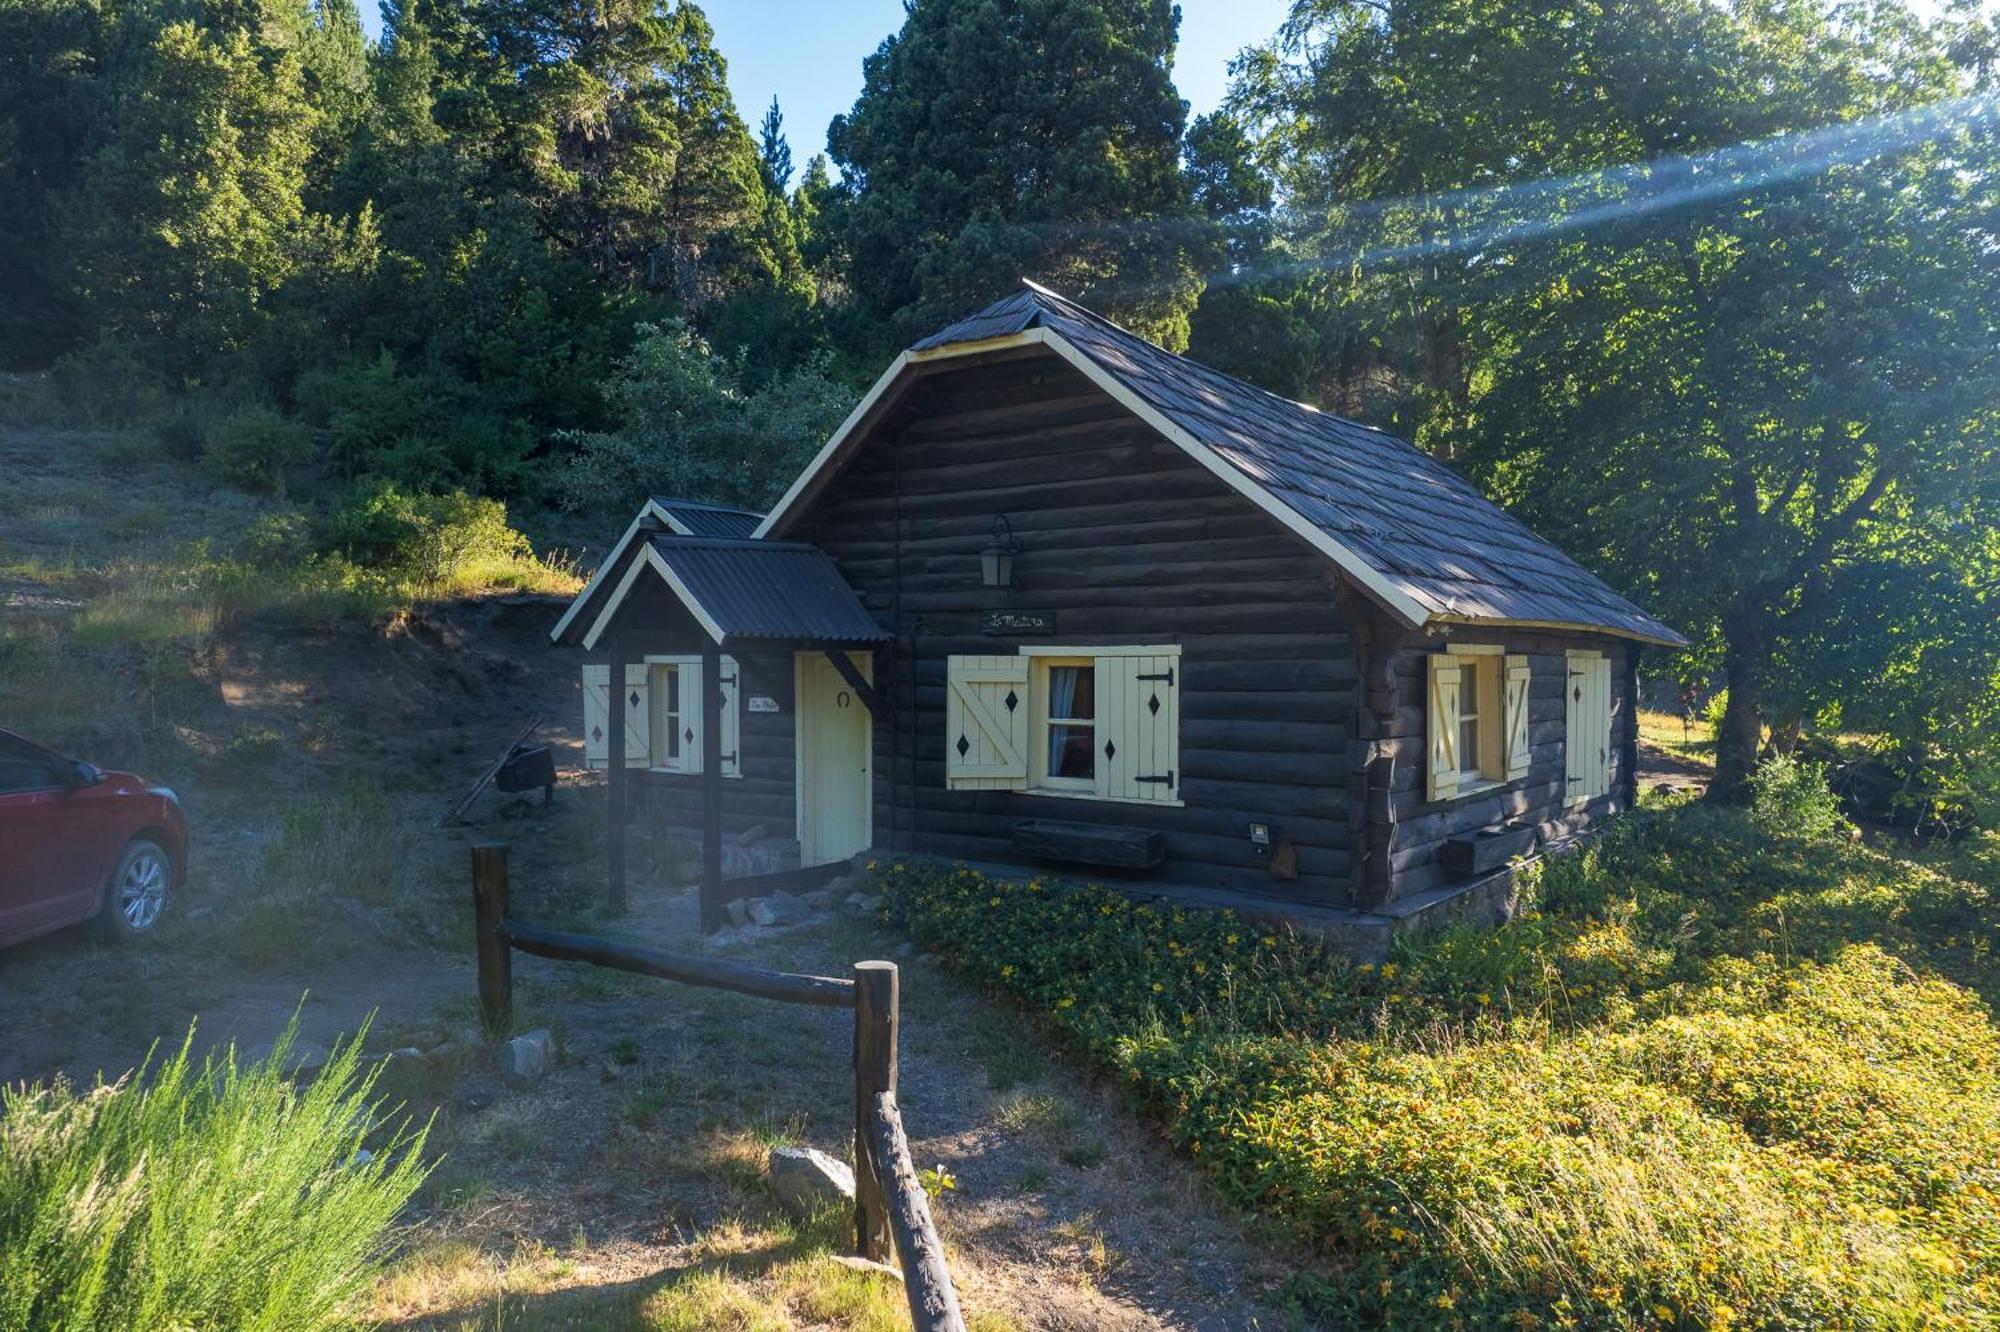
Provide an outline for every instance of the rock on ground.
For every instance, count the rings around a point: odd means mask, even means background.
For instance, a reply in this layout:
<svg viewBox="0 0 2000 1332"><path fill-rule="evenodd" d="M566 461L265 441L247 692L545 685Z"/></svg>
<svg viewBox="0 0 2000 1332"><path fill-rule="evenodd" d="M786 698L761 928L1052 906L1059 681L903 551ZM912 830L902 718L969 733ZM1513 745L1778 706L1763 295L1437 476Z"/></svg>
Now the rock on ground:
<svg viewBox="0 0 2000 1332"><path fill-rule="evenodd" d="M778 1147L772 1150L769 1160L771 1190L782 1208L797 1219L804 1220L829 1207L851 1204L855 1196L854 1171L845 1163L813 1148Z"/></svg>
<svg viewBox="0 0 2000 1332"><path fill-rule="evenodd" d="M547 1030L535 1030L507 1041L499 1048L498 1057L503 1077L513 1086L524 1087L539 1081L554 1064L555 1052L553 1038Z"/></svg>

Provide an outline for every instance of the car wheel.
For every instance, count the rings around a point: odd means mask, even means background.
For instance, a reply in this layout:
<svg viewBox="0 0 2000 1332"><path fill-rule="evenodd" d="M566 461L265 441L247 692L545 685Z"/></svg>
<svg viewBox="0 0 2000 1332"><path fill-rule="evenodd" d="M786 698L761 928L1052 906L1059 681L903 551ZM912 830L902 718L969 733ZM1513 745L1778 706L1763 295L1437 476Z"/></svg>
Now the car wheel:
<svg viewBox="0 0 2000 1332"><path fill-rule="evenodd" d="M130 843L119 860L108 885L105 905L100 919L105 933L113 938L129 938L148 934L155 928L165 907L172 876L172 862L167 852L156 843L142 838Z"/></svg>

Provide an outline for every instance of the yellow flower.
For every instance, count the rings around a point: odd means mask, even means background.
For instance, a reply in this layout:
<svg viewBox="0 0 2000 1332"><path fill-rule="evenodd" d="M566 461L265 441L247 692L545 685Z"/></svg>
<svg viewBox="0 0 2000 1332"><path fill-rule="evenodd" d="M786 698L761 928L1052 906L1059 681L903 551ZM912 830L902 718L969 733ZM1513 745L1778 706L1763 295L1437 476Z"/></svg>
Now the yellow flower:
<svg viewBox="0 0 2000 1332"><path fill-rule="evenodd" d="M1058 1007L1065 1009L1072 1007L1075 1002L1073 996L1064 996L1059 1000Z"/></svg>
<svg viewBox="0 0 2000 1332"><path fill-rule="evenodd" d="M1399 969L1397 964L1392 963L1384 963L1381 968L1381 974L1384 980L1393 979L1398 973Z"/></svg>
<svg viewBox="0 0 2000 1332"><path fill-rule="evenodd" d="M1478 1003L1483 1006L1491 1004L1491 997L1489 993L1481 992L1476 997Z"/></svg>
<svg viewBox="0 0 2000 1332"><path fill-rule="evenodd" d="M1002 966L1000 973L1003 978L1011 977L1016 969L1010 964Z"/></svg>
<svg viewBox="0 0 2000 1332"><path fill-rule="evenodd" d="M1239 935L1233 932L1226 935L1225 942L1227 946L1235 946L1239 941Z"/></svg>
<svg viewBox="0 0 2000 1332"><path fill-rule="evenodd" d="M1152 983L1151 989L1155 993L1162 993L1164 988L1161 982L1156 981Z"/></svg>
<svg viewBox="0 0 2000 1332"><path fill-rule="evenodd" d="M1001 903L1000 897L996 896L991 896L988 903L989 908L997 908Z"/></svg>
<svg viewBox="0 0 2000 1332"><path fill-rule="evenodd" d="M1361 962L1356 969L1358 972L1366 974L1374 972L1374 964L1367 962Z"/></svg>

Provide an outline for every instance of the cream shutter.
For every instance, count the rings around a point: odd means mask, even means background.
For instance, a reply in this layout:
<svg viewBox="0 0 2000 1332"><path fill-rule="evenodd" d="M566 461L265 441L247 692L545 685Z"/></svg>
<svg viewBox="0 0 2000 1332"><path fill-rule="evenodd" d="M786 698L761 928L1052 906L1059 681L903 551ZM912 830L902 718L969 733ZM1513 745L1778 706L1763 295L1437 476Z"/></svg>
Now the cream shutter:
<svg viewBox="0 0 2000 1332"><path fill-rule="evenodd" d="M600 769L608 765L607 707L608 703L608 666L604 664L586 664L582 666L583 727L586 768Z"/></svg>
<svg viewBox="0 0 2000 1332"><path fill-rule="evenodd" d="M946 785L953 789L1026 789L1027 779L1029 695L1028 684L1029 659L1018 656L953 656L948 657L948 682L946 716Z"/></svg>
<svg viewBox="0 0 2000 1332"><path fill-rule="evenodd" d="M1505 660L1502 714L1506 780L1515 780L1527 775L1531 765L1529 710L1531 671L1529 659L1526 655L1508 655Z"/></svg>
<svg viewBox="0 0 2000 1332"><path fill-rule="evenodd" d="M1609 790L1610 734L1609 660L1599 654L1569 654L1566 700L1566 792L1570 801L1586 801L1606 794Z"/></svg>
<svg viewBox="0 0 2000 1332"><path fill-rule="evenodd" d="M739 669L735 658L726 655L721 657L722 689L721 719L722 725L721 752L721 766L724 777L738 777L742 776L741 755L741 723L740 704L741 694Z"/></svg>
<svg viewBox="0 0 2000 1332"><path fill-rule="evenodd" d="M625 722L625 766L643 768L649 766L651 719L649 703L649 668L643 663L628 663L625 667L626 688L621 698Z"/></svg>
<svg viewBox="0 0 2000 1332"><path fill-rule="evenodd" d="M1095 667L1097 724L1096 795L1106 798L1166 802L1177 800L1180 771L1178 752L1178 658L1174 656L1116 656L1097 657Z"/></svg>
<svg viewBox="0 0 2000 1332"><path fill-rule="evenodd" d="M1458 790L1460 762L1459 741L1461 663L1449 654L1437 653L1427 656L1426 724L1428 737L1427 798L1434 801L1455 797Z"/></svg>
<svg viewBox="0 0 2000 1332"><path fill-rule="evenodd" d="M674 766L675 771L694 773L702 772L703 742L709 709L702 691L702 663L698 658L678 662L681 709L681 743L679 759Z"/></svg>

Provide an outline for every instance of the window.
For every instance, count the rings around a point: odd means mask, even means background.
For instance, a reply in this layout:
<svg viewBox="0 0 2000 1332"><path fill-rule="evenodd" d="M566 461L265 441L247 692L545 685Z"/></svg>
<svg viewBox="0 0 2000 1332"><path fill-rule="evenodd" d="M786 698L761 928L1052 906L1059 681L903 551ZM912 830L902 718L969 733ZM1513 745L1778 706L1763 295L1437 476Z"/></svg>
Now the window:
<svg viewBox="0 0 2000 1332"><path fill-rule="evenodd" d="M698 744L699 734L692 727L696 717L683 715L683 668L679 663L649 662L650 724L652 767L667 771L698 771L700 755ZM698 662L688 674L698 679ZM695 766L687 766L691 757Z"/></svg>
<svg viewBox="0 0 2000 1332"><path fill-rule="evenodd" d="M609 717L615 704L625 720L625 766L663 772L690 774L702 772L704 718L700 707L702 660L698 655L653 656L625 667L625 687L614 701L608 694L609 665L592 663L583 667L586 766L597 768L607 766L609 751ZM738 742L741 730L737 662L730 656L722 658L722 774L726 777L742 776Z"/></svg>
<svg viewBox="0 0 2000 1332"><path fill-rule="evenodd" d="M948 659L946 783L951 789L1032 791L1059 796L1150 803L1179 803L1179 647L1172 645L1122 647L1024 647L1012 656L954 656Z"/></svg>
<svg viewBox="0 0 2000 1332"><path fill-rule="evenodd" d="M1058 789L1093 791L1096 777L1096 672L1094 659L1042 659L1036 660L1035 686L1039 735L1035 785Z"/></svg>
<svg viewBox="0 0 2000 1332"><path fill-rule="evenodd" d="M1527 776L1532 763L1530 712L1531 667L1526 656L1506 654L1499 646L1453 644L1426 659L1428 755L1427 795L1432 801L1455 798Z"/></svg>
<svg viewBox="0 0 2000 1332"><path fill-rule="evenodd" d="M32 745L0 735L0 794L12 794L59 787L65 784L69 776L66 766L53 755Z"/></svg>

